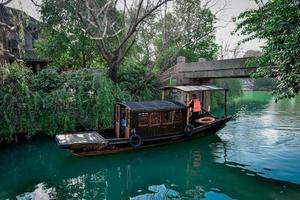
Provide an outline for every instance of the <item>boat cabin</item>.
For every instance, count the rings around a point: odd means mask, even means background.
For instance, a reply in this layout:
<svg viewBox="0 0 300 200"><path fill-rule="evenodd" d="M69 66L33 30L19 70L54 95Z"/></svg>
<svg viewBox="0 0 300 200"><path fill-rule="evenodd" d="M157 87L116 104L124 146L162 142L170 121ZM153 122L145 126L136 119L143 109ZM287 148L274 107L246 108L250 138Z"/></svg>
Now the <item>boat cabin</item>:
<svg viewBox="0 0 300 200"><path fill-rule="evenodd" d="M131 132L134 131L140 135L143 138L160 136L168 134L175 134L181 131L186 124L187 105L178 102L166 101L147 101L145 102L127 102L117 103L115 107L115 138L121 138L119 137L129 138ZM123 128L121 127L123 122Z"/></svg>

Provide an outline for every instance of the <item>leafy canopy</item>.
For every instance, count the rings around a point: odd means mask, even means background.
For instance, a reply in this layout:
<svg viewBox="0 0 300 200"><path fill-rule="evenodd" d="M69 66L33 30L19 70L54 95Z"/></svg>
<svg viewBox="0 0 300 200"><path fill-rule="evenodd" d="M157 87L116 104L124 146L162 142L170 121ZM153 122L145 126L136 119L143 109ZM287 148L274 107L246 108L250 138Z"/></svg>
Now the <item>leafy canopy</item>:
<svg viewBox="0 0 300 200"><path fill-rule="evenodd" d="M94 41L89 38L87 34L82 29L81 23L79 23L76 17L76 11L80 5L79 1L70 0L66 1L58 0L43 0L41 7L42 21L40 24L42 37L38 41L36 45L37 47L38 53L45 57L48 57L52 61L51 65L58 66L63 69L77 69L81 67L90 67L103 64L101 56L97 53L97 49Z"/></svg>
<svg viewBox="0 0 300 200"><path fill-rule="evenodd" d="M263 48L263 55L254 60L251 64L256 64L258 68L255 74L256 77L275 77L278 84L277 89L275 92L277 99L294 97L299 91L300 75L300 0L270 0L265 3L258 3L258 9L255 9L243 12L237 19L237 28L235 32L239 31L244 35L248 35L248 37L242 41L245 42L255 38L262 39L266 42Z"/></svg>

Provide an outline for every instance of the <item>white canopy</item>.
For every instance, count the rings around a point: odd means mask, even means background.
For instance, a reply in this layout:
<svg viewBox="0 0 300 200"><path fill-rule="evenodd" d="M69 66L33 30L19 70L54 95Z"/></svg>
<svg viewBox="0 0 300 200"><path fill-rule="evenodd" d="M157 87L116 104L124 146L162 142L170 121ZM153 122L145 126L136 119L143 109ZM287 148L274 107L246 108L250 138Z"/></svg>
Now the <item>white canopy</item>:
<svg viewBox="0 0 300 200"><path fill-rule="evenodd" d="M175 89L180 90L185 92L202 91L222 91L226 90L226 89L218 87L207 85L203 85L199 86L167 86L159 88L162 90Z"/></svg>

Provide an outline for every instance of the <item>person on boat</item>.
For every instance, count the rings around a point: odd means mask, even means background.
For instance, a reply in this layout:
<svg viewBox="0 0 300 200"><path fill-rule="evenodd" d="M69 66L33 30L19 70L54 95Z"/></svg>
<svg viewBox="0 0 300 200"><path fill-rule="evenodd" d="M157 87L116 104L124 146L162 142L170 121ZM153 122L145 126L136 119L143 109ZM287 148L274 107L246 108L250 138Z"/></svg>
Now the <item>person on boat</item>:
<svg viewBox="0 0 300 200"><path fill-rule="evenodd" d="M202 108L201 110L201 103L196 94L192 94L192 99L189 103L189 106L192 110L192 122L196 122L194 121L198 118L200 111L201 113Z"/></svg>
<svg viewBox="0 0 300 200"><path fill-rule="evenodd" d="M125 130L126 124L125 113L123 113L121 121L121 136L124 137L125 135Z"/></svg>

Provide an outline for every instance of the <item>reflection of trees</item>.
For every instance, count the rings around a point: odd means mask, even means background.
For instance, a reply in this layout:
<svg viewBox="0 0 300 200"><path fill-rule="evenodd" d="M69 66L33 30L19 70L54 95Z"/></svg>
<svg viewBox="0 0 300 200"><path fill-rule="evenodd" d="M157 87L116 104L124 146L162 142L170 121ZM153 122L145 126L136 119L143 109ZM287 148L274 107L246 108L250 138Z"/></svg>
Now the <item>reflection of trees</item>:
<svg viewBox="0 0 300 200"><path fill-rule="evenodd" d="M228 107L228 112L230 115L237 116L241 113L246 114L252 114L256 111L260 111L268 106L269 103L273 101L271 94L266 92L256 92L250 93L246 92L242 95L245 95L239 99L235 99L231 102L229 98ZM216 110L213 109L213 113L214 115L219 116L223 114L223 106L219 106L224 102L221 102Z"/></svg>

